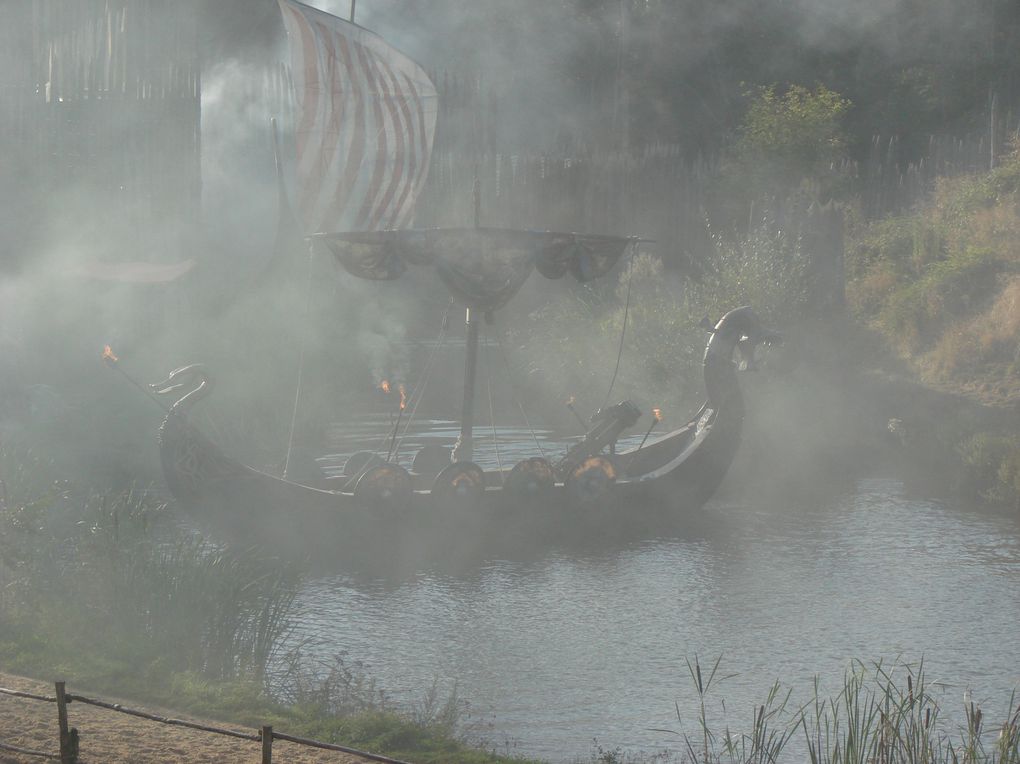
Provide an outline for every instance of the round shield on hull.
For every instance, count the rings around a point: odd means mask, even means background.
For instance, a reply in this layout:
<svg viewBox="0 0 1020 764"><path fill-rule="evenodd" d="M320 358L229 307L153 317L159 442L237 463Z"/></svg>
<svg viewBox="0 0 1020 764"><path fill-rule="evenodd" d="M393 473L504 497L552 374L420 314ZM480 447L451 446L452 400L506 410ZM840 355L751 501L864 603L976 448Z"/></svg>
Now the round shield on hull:
<svg viewBox="0 0 1020 764"><path fill-rule="evenodd" d="M506 479L504 490L515 499L533 500L548 494L555 485L555 476L551 465L546 459L539 457L533 457L519 462L512 469Z"/></svg>
<svg viewBox="0 0 1020 764"><path fill-rule="evenodd" d="M617 480L618 472L612 461L605 456L595 455L588 458L571 470L565 482L567 491L573 502L580 505L589 505L597 503L605 499L611 494Z"/></svg>
<svg viewBox="0 0 1020 764"><path fill-rule="evenodd" d="M411 478L405 469L399 465L386 463L368 469L358 480L354 489L354 499L360 506L393 509L400 509L407 506L412 494Z"/></svg>
<svg viewBox="0 0 1020 764"><path fill-rule="evenodd" d="M478 504L484 494L485 486L484 472L475 464L471 462L456 462L443 469L436 478L432 487L431 494L442 505L465 507Z"/></svg>
<svg viewBox="0 0 1020 764"><path fill-rule="evenodd" d="M343 473L344 477L352 478L364 474L369 468L386 464L384 459L374 452L370 451L358 451L350 456L344 464Z"/></svg>
<svg viewBox="0 0 1020 764"><path fill-rule="evenodd" d="M413 473L434 477L451 464L451 448L438 444L426 444L418 451L414 458L411 469Z"/></svg>

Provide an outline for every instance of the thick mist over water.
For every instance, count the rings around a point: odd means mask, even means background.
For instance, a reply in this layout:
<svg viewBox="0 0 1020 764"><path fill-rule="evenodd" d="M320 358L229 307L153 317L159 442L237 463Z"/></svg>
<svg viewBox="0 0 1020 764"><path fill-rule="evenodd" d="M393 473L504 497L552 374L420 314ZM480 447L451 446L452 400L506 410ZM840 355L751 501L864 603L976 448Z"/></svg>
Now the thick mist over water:
<svg viewBox="0 0 1020 764"><path fill-rule="evenodd" d="M937 135L978 147L955 172L995 164L995 114L1015 119L1020 67L1008 42L1020 19L1006 2L781 0L642 0L357 0L356 20L411 56L435 78L442 102L430 174L415 211L414 227L473 226L477 179L481 225L643 237L603 279L587 283L532 274L514 300L483 323L476 400L478 459L487 469L532 455L532 429L554 459L578 439L592 411L627 398L644 412L626 443L640 442L654 407L666 412L651 439L683 425L704 401L702 321L748 303L786 337L742 383L748 410L743 445L720 496L700 514L641 540L601 539L597 550L534 543L517 556L492 554L467 536L448 540L464 554L444 559L404 538L405 560L381 544L378 570L349 570L342 558L314 568L298 599L293 640L324 660L345 651L406 709L433 680L459 687L489 742L519 741L518 752L564 760L586 752L591 740L648 754L678 745L672 728L691 732L694 709L684 659L723 657L724 683L712 711L737 727L776 679L806 692L814 675L833 688L851 660L926 660L953 721L969 686L994 711L1019 682L1015 630L1020 532L1013 515L988 513L933 495L958 486L936 468L903 485L904 420L916 451L936 453L948 401L882 383L904 368L851 322L842 299L844 225L901 212L923 193L870 209L853 195L870 182L891 200L906 164L936 160ZM400 399L380 386L406 386L417 419L394 461L408 467L419 444L456 437L464 379L464 314L432 268L412 267L396 281L357 280L323 250L310 252L280 205L280 184L294 198L295 128L287 42L276 0L208 0L164 5L121 3L83 3L75 13L32 14L34 3L11 0L0 11L0 322L0 444L44 455L49 470L81 491L143 487L159 500L167 495L155 439L164 412L139 388L188 363L204 363L217 383L191 421L227 453L276 476L292 454L316 481L339 471L350 452L392 444ZM841 153L809 180L786 187L774 167L740 164L749 104L769 86L824 86L849 102L831 142ZM217 545L231 540L189 517L182 522ZM346 18L350 0L320 0L315 6ZM426 390L423 373L440 336L446 339ZM998 414L964 408L961 418L984 423ZM115 369L100 361L105 344L121 359Z"/></svg>
<svg viewBox="0 0 1020 764"><path fill-rule="evenodd" d="M276 3L197 3L193 22L158 17L138 44L187 63L192 101L166 103L167 111L111 110L74 92L73 61L65 61L58 78L24 39L8 52L32 61L12 68L11 79L26 88L52 86L66 102L37 104L17 114L16 129L3 139L19 164L0 179L11 224L5 229L2 334L6 376L21 390L43 383L66 397L71 378L98 373L89 359L109 341L146 378L192 360L211 361L254 389L294 363L294 349L304 340L315 358L330 353L374 370L369 376L405 374L400 347L409 326L437 327L446 301L425 275L416 287L358 284L319 259L312 279L324 314L307 321L307 262L301 249L265 283L259 282L273 254L278 210L270 117L279 117L287 161L287 97L267 72L285 61L285 44ZM839 56L867 39L877 58L909 61L923 55L911 46L938 38L946 66L992 34L997 11L965 11L952 2L926 6L919 34L899 38L896 31L912 17L910 2L869 2L848 11L835 2L689 5L688 12L663 14L658 3L431 3L427 6L397 0L360 1L356 19L419 60L428 70L491 94L495 127L483 151L575 155L586 147L621 151L651 137L678 144L682 153L712 155L738 122L744 103L728 94L728 84L810 79L814 61L852 98L870 82L862 59L842 62ZM585 226L602 233L659 235L647 221L671 214L664 208L613 212L615 220L515 214L515 225L573 229ZM167 284L128 285L95 278L96 264L115 266L129 261L176 267L194 262L187 274ZM47 162L47 142L65 157L78 157L76 139L33 124L51 112L66 113L71 134L77 119L89 120L101 140L82 139L85 150L73 164ZM670 267L692 256L683 239L704 235L690 225L647 247ZM175 25L194 38L187 53L156 45L159 29ZM197 146L186 147L163 134L189 119L197 130ZM430 208L460 204L470 196L470 178L465 178ZM855 115L883 128L883 107L860 100ZM508 222L488 187L483 216L491 225ZM553 295L549 284L524 298L517 319ZM118 169L124 156L159 158L159 167ZM746 17L753 12L756 43L744 53ZM435 216L448 224L470 224L469 214ZM344 0L321 7L346 17L351 6ZM129 150L136 135L147 135L151 145L143 151ZM572 394L563 381L548 392L556 399ZM267 407L283 406L282 391L264 400ZM151 87L162 87L161 75L147 74Z"/></svg>

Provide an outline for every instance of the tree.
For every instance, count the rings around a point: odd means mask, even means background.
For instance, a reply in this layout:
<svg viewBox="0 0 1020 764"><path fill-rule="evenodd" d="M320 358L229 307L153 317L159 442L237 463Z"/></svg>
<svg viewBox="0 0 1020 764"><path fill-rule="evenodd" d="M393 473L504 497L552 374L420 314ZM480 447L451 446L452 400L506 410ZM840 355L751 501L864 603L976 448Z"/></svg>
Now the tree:
<svg viewBox="0 0 1020 764"><path fill-rule="evenodd" d="M851 106L850 101L821 84L812 91L802 85L791 85L782 93L773 85L757 88L749 93L751 101L731 152L732 160L753 184L759 194L769 188L779 192L793 190L806 179L819 180L830 174L832 166L845 156L848 140L841 123L844 116Z"/></svg>

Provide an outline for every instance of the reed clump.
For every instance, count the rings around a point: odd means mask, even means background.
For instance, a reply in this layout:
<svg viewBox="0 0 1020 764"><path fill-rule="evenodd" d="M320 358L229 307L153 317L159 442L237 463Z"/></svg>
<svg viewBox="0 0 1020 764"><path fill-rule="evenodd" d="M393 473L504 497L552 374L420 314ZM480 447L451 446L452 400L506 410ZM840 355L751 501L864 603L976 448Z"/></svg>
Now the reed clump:
<svg viewBox="0 0 1020 764"><path fill-rule="evenodd" d="M143 674L150 670L195 671L214 679L262 678L290 624L291 609L301 580L294 568L254 552L214 546L176 523L159 495L137 490L110 492L78 491L64 483L39 481L46 465L30 453L5 450L0 458L5 489L0 510L0 622L11 632L33 634L36 649L56 660L82 651L112 657L94 668L97 673Z"/></svg>
<svg viewBox="0 0 1020 764"><path fill-rule="evenodd" d="M810 698L799 704L792 702L794 692L775 683L753 713L749 731L735 732L725 723L721 729L710 717L710 699L720 681L720 660L704 668L697 658L688 662L697 709L697 720L693 729L683 730L679 704L676 711L681 730L662 730L678 735L683 747L670 758L657 757L652 760L687 762L694 764L763 764L767 762L807 761L813 764L1013 764L1020 762L1020 700L1012 693L1005 711L994 720L965 692L962 719L948 722L937 689L928 682L922 662L916 665L854 662L845 672L840 690L828 695L816 678Z"/></svg>

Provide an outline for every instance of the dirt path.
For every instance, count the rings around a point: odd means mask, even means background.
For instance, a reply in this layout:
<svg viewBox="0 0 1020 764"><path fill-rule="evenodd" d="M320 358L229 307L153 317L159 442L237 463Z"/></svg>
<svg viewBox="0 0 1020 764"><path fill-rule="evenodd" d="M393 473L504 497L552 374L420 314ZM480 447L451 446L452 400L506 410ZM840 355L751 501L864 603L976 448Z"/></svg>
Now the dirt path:
<svg viewBox="0 0 1020 764"><path fill-rule="evenodd" d="M85 764L139 764L175 762L202 764L256 764L262 760L260 743L158 723L81 703L72 703L68 708L70 726L78 728L80 737L80 760ZM0 694L0 743L42 752L59 753L56 704ZM273 744L273 760L288 764L367 764L369 759L277 741ZM0 673L0 687L52 697L55 691L52 684ZM255 732L236 725L205 720L132 702L125 706L169 717L185 719L243 732ZM13 754L0 750L0 764L39 764L47 759Z"/></svg>

